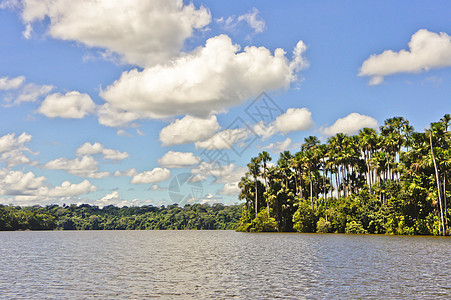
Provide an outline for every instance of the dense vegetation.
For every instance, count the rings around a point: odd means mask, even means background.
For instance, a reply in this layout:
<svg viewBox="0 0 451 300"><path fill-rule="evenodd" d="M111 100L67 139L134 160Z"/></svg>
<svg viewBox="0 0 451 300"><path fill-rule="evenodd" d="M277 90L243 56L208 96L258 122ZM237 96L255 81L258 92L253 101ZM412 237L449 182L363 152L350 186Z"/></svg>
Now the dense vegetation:
<svg viewBox="0 0 451 300"><path fill-rule="evenodd" d="M44 207L36 206L30 207L8 206L0 205L0 230L101 230L168 229L203 229L207 230L214 229L235 229L241 215L242 205L226 206L221 204L205 205L200 204L186 205L182 208L176 204L165 207L144 206L138 207L116 207L111 205L101 208L84 204L79 206L75 205L65 206L52 205Z"/></svg>
<svg viewBox="0 0 451 300"><path fill-rule="evenodd" d="M369 233L404 234L425 234L444 235L449 234L448 228L450 208L451 148L451 136L449 130L451 116L445 115L439 122L431 123L430 128L423 132L414 132L408 121L401 117L396 117L386 120L379 130L364 128L356 135L350 136L340 133L327 139L326 143L321 143L316 136L306 137L299 151L293 154L288 151L283 152L275 165L270 165L271 158L267 152L262 152L248 164L248 171L239 184L241 189L240 198L246 201L238 231L287 231L312 232Z"/></svg>

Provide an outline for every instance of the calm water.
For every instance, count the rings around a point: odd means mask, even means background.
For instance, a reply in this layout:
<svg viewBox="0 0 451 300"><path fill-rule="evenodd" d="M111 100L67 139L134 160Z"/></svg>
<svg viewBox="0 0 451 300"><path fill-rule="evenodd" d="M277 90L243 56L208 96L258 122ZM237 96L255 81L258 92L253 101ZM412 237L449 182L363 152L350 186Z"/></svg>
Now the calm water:
<svg viewBox="0 0 451 300"><path fill-rule="evenodd" d="M451 238L355 235L271 234L249 234L230 231L76 231L70 232L54 231L50 232L0 232L0 297L7 299L13 298L52 299L136 299L157 297L170 298L249 298L290 298L294 299L311 298L389 298L424 299L451 298Z"/></svg>

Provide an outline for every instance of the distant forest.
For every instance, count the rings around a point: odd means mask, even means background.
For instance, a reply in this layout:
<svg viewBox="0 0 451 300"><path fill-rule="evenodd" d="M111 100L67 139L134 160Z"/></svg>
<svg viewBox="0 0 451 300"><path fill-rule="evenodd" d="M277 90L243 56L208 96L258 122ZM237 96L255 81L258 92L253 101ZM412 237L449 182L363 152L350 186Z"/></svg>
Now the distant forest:
<svg viewBox="0 0 451 300"><path fill-rule="evenodd" d="M51 205L43 207L39 206L25 207L0 205L0 230L4 231L15 230L178 230L189 229L200 230L235 229L242 212L242 205L227 206L220 204L196 204L180 207L176 204L167 206L156 207L152 206L130 207L116 207L111 205L101 208L87 204L79 205L73 205L65 206Z"/></svg>
<svg viewBox="0 0 451 300"><path fill-rule="evenodd" d="M423 132L415 132L409 121L401 117L388 118L379 129L364 128L355 135L349 136L340 132L323 143L315 136L306 137L298 152L283 151L275 164L269 164L272 159L266 151L251 159L246 176L242 178L238 186L242 189L239 198L246 202L238 230L251 232L270 231L361 233L449 235L451 179L451 135L449 130L451 118L448 114L437 122L431 123L429 128Z"/></svg>

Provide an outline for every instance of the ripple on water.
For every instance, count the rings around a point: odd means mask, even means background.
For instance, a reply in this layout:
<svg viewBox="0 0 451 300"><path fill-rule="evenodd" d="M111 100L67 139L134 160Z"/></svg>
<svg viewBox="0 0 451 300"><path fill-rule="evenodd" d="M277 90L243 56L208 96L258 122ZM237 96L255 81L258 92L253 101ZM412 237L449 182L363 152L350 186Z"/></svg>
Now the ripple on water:
<svg viewBox="0 0 451 300"><path fill-rule="evenodd" d="M428 237L401 237L366 235L262 234L249 234L226 231L55 231L51 232L0 232L0 297L6 298L75 299L107 299L187 298L342 298L451 298L451 272L448 262L451 252L451 239Z"/></svg>

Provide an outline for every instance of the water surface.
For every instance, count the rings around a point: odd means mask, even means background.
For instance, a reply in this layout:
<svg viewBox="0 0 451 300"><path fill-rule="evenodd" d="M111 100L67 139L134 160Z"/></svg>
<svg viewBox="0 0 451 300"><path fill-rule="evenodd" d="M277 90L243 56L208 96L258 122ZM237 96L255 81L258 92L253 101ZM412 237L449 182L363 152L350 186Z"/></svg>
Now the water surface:
<svg viewBox="0 0 451 300"><path fill-rule="evenodd" d="M158 297L171 299L208 298L290 298L294 299L311 298L387 298L424 299L451 298L451 238L370 235L306 234L251 234L228 231L51 231L47 232L0 232L0 298L65 299L143 299Z"/></svg>

